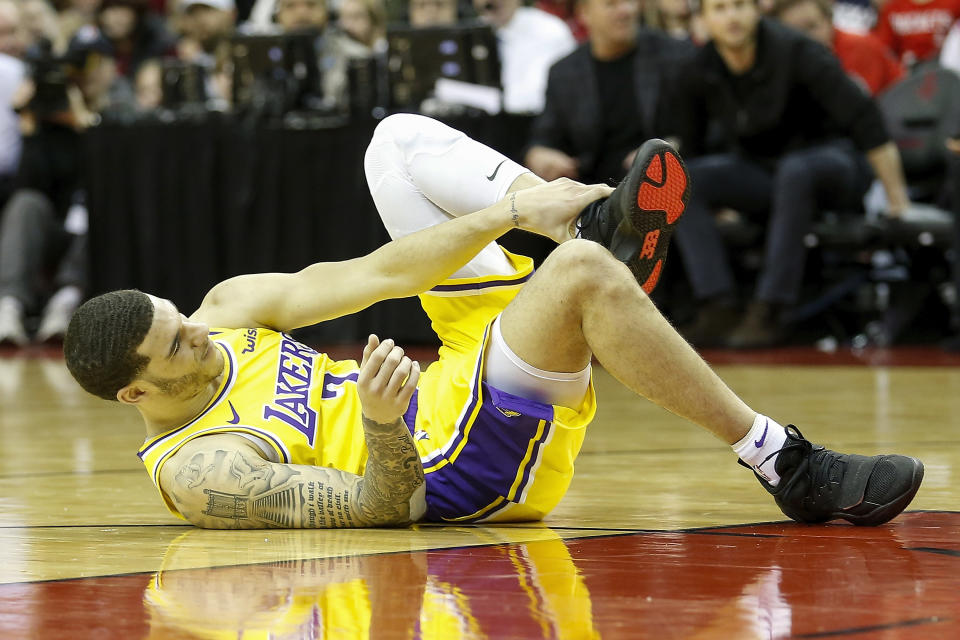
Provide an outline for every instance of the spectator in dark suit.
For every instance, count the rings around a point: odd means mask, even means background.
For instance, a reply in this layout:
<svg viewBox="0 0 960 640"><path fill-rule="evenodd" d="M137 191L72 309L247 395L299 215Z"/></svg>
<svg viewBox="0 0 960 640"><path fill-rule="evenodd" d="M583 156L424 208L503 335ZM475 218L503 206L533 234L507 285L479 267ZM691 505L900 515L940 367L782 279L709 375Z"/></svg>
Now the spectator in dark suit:
<svg viewBox="0 0 960 640"><path fill-rule="evenodd" d="M756 0L703 0L700 10L711 40L680 75L678 96L671 105L677 116L677 129L693 186L691 200L676 232L676 242L696 295L703 302L697 321L685 329L687 339L702 346L725 344L740 348L774 345L783 338L780 315L784 307L796 303L800 292L806 252L803 240L819 207L848 208L859 207L873 170L886 189L891 214L897 215L909 205L899 154L887 133L882 115L871 97L848 77L834 55L820 44L773 21L760 18ZM728 206L750 216L766 217L765 256L753 300L742 317L736 313L735 285L728 258L712 211Z"/></svg>
<svg viewBox="0 0 960 640"><path fill-rule="evenodd" d="M662 33L638 29L640 8L637 0L579 0L579 12L590 33L589 41L551 67L547 85L545 109L535 122L525 164L547 181L564 176L587 182L617 181L625 175L637 147L649 138L664 135L669 106L664 99L668 84L681 60L692 55L693 47L687 43L674 40Z"/></svg>

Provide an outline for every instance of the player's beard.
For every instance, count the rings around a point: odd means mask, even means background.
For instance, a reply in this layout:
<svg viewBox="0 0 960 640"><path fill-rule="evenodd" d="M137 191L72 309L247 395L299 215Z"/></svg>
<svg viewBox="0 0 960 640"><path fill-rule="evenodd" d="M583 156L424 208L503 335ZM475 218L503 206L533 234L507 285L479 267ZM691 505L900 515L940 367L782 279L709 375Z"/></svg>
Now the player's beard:
<svg viewBox="0 0 960 640"><path fill-rule="evenodd" d="M165 395L171 397L186 397L195 395L198 393L217 377L217 375L206 372L201 369L196 370L183 376L175 378L155 378L149 380Z"/></svg>

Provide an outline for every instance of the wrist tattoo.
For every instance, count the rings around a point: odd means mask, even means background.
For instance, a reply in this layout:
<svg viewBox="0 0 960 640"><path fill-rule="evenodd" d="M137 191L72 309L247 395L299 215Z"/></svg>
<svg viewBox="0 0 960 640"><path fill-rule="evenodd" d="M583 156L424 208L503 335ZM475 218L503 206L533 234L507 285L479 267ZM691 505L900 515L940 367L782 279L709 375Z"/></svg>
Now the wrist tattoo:
<svg viewBox="0 0 960 640"><path fill-rule="evenodd" d="M519 218L519 213L516 207L516 192L510 193L511 211L511 215L514 226L518 228L520 227Z"/></svg>
<svg viewBox="0 0 960 640"><path fill-rule="evenodd" d="M360 514L370 518L385 518L391 522L401 523L409 519L409 500L418 487L424 483L424 475L418 452L409 431L401 417L389 424L381 424L363 417L364 432L369 456L363 479L363 490L359 500Z"/></svg>

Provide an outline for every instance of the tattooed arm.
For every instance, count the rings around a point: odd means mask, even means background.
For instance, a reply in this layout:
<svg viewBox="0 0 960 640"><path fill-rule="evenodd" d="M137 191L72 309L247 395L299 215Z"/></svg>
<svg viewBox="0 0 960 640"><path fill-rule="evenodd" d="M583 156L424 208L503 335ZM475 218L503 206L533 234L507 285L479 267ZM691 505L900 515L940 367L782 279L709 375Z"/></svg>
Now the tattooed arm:
<svg viewBox="0 0 960 640"><path fill-rule="evenodd" d="M389 340L381 343L372 335L365 349L358 382L358 390L363 408L363 426L369 459L363 477L335 469L267 462L243 437L228 434L205 436L189 442L164 465L161 474L161 487L184 517L193 524L206 528L308 528L363 527L407 524L421 517L425 510L423 470L412 437L401 417L408 405L419 376L419 367Z"/></svg>
<svg viewBox="0 0 960 640"><path fill-rule="evenodd" d="M259 452L238 436L228 435L207 436L193 440L164 465L161 486L183 516L193 524L206 528L324 528L405 525L419 518L423 512L423 471L411 437L403 421L382 425L365 420L364 425L369 458L364 475L360 476L331 468L273 463L263 459Z"/></svg>

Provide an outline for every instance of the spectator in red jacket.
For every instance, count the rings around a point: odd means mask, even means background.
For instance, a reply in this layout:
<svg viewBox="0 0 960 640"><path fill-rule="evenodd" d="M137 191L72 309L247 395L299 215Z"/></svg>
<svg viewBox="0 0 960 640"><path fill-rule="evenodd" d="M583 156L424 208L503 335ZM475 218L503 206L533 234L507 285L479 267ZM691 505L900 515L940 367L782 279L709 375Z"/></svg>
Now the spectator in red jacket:
<svg viewBox="0 0 960 640"><path fill-rule="evenodd" d="M904 74L903 65L888 47L874 36L854 34L835 28L833 24L832 6L829 0L779 0L774 7L774 15L783 23L805 34L833 51L839 59L847 74L875 95L902 78Z"/></svg>
<svg viewBox="0 0 960 640"><path fill-rule="evenodd" d="M874 33L906 64L910 65L937 57L945 37L953 24L960 16L960 0L889 0L881 7Z"/></svg>

